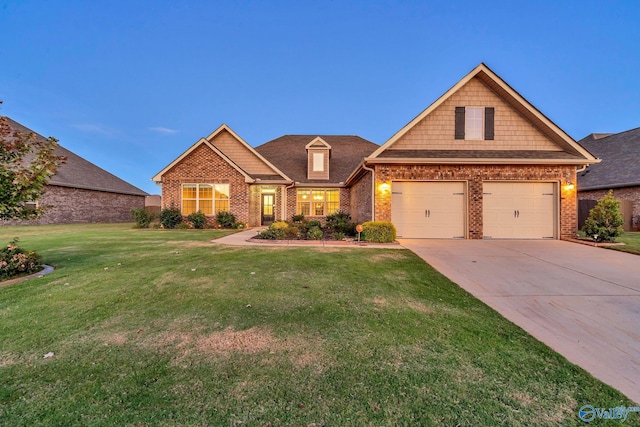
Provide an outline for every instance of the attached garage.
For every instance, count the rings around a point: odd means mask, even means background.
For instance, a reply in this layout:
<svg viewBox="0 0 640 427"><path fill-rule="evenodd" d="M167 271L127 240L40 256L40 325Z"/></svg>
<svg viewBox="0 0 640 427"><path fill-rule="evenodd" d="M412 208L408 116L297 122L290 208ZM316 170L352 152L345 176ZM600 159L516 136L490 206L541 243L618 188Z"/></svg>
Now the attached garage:
<svg viewBox="0 0 640 427"><path fill-rule="evenodd" d="M403 181L393 181L392 185L391 206L391 219L397 230L398 237L407 238L465 238L466 183L462 181L417 182Z"/></svg>
<svg viewBox="0 0 640 427"><path fill-rule="evenodd" d="M492 182L484 181L483 186L483 238L518 239L552 239L557 237L557 184L552 182Z"/></svg>

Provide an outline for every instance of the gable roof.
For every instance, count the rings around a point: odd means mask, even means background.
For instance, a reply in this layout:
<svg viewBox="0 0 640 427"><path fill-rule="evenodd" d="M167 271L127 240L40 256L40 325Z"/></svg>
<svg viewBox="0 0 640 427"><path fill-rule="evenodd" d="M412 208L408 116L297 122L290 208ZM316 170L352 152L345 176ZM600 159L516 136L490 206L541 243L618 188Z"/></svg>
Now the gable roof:
<svg viewBox="0 0 640 427"><path fill-rule="evenodd" d="M284 135L255 148L255 150L280 169L286 171L289 177L295 182L312 184L317 183L342 185L363 160L367 156L379 146L358 136L330 135ZM330 160L329 175L329 180L308 180L307 175L307 148L311 142L316 142L319 138L331 148L332 155Z"/></svg>
<svg viewBox="0 0 640 427"><path fill-rule="evenodd" d="M147 196L147 193L112 174L79 156L59 144L54 151L54 155L67 157L66 162L59 167L57 173L49 181L47 185L99 191L122 194L140 196ZM24 133L34 133L39 140L45 140L43 136L33 131L8 117L5 117L12 129Z"/></svg>
<svg viewBox="0 0 640 427"><path fill-rule="evenodd" d="M589 165L583 172L578 174L578 190L588 190L605 189L632 186L640 186L640 127L627 131L602 137L601 134L591 134L578 142L601 159L601 163Z"/></svg>
<svg viewBox="0 0 640 427"><path fill-rule="evenodd" d="M569 158L561 159L549 158L549 163L559 163L582 164L598 162L591 154L577 143L567 134L530 103L483 63L482 62L427 108L401 129L371 155L366 162L376 163L376 159L389 158L390 148L397 141L436 109L472 79L477 78L527 120L567 153ZM529 151L521 151L517 153L519 163L537 163L541 162L540 153L533 153L529 160ZM459 163L463 161L465 153L459 151L453 157L447 158L440 156L433 161L441 162L455 162ZM481 160L475 158L474 162L491 163L495 160L500 162L501 157L495 158L486 157ZM421 160L428 160L429 150L414 154L419 155ZM503 157L502 162L508 162Z"/></svg>
<svg viewBox="0 0 640 427"><path fill-rule="evenodd" d="M155 175L152 180L157 183L162 182L162 176L171 169L202 144L204 144L208 147L245 177L245 182L252 183L256 181L275 181L282 180L291 181L289 178L274 166L251 147L230 128L225 124L223 124L206 138L202 138L193 145L172 162ZM269 174L260 173L256 174L251 174L241 167L237 162L214 145L213 140L224 131L228 132L231 135L246 149L255 156L273 173Z"/></svg>

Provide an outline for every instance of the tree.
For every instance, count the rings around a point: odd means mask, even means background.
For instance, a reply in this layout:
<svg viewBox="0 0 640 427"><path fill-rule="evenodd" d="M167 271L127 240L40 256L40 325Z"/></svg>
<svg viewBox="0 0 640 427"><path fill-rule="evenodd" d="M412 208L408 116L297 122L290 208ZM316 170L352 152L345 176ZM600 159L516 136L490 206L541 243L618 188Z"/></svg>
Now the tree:
<svg viewBox="0 0 640 427"><path fill-rule="evenodd" d="M583 232L597 242L606 241L614 241L616 237L622 233L622 226L624 222L620 210L620 203L613 195L613 191L609 189L609 192L597 202L596 206L591 210L583 228Z"/></svg>
<svg viewBox="0 0 640 427"><path fill-rule="evenodd" d="M20 220L36 218L43 213L45 207L31 208L27 204L38 200L45 191L45 187L50 178L56 173L58 168L66 159L62 156L55 155L54 150L58 146L56 138L51 137L46 139L39 137L34 133L21 132L11 127L6 117L0 116L0 220Z"/></svg>

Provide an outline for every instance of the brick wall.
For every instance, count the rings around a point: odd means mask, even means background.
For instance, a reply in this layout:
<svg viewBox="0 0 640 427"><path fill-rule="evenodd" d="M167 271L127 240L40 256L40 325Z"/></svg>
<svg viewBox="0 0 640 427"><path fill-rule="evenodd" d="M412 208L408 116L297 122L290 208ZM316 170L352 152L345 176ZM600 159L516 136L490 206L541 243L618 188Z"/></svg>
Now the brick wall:
<svg viewBox="0 0 640 427"><path fill-rule="evenodd" d="M563 239L575 237L577 230L577 199L575 189L567 191L562 186L568 182L576 182L575 166L557 166L535 165L527 166L495 165L375 165L376 175L376 191L375 220L389 221L391 217L391 191L383 192L380 188L380 184L397 180L466 180L468 185L467 206L468 215L467 222L470 239L479 239L483 238L482 205L483 180L541 181L554 181L559 183L560 198L559 205L559 218L560 222L559 237Z"/></svg>
<svg viewBox="0 0 640 427"><path fill-rule="evenodd" d="M350 212L353 221L360 223L372 220L372 179L371 172L366 172L358 181L351 186L350 191L351 198L350 199Z"/></svg>
<svg viewBox="0 0 640 427"><path fill-rule="evenodd" d="M245 181L244 176L203 143L162 176L162 203L163 209L172 206L181 207L181 184L186 183L228 183L230 192L230 212L235 215L237 220L251 225L249 205L250 194L249 185ZM208 217L208 223L215 223L215 217Z"/></svg>
<svg viewBox="0 0 640 427"><path fill-rule="evenodd" d="M50 224L93 223L107 223L128 222L132 221L130 213L131 209L145 207L145 196L137 196L57 186L47 186L46 192L38 202L39 206L51 206L44 215L35 221L2 222L3 225Z"/></svg>

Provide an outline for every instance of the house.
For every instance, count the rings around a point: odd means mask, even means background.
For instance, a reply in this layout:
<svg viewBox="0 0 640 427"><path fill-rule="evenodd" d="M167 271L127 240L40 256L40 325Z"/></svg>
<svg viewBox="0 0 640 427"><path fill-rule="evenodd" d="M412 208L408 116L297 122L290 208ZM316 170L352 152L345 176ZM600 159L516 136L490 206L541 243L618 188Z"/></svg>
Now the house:
<svg viewBox="0 0 640 427"><path fill-rule="evenodd" d="M604 196L609 190L613 190L614 196L621 201L628 201L631 206L630 212L625 219L626 229L639 228L640 212L640 127L623 132L614 134L591 134L578 142L595 155L602 159L601 163L591 165L578 174L578 200L597 200ZM631 218L637 218L632 224Z"/></svg>
<svg viewBox="0 0 640 427"><path fill-rule="evenodd" d="M59 144L53 154L66 157L66 162L59 167L57 172L49 181L44 194L36 203L41 206L50 206L43 215L36 220L30 221L5 221L2 225L21 224L56 224L79 223L102 223L125 222L131 221L131 208L144 208L147 193L128 183L61 146ZM12 129L25 133L34 133L32 130L7 117L8 122ZM35 133L36 138L44 138L43 136Z"/></svg>
<svg viewBox="0 0 640 427"><path fill-rule="evenodd" d="M200 140L153 178L162 188L163 206L178 205L185 215L199 209L210 215L220 210L230 210L240 220L254 226L300 214L319 219L339 209L350 214L355 221L375 220L393 222L402 238L574 238L576 231L576 170L599 161L527 101L485 65L480 64L430 106L380 146L354 136L288 135L253 148L225 125Z"/></svg>
<svg viewBox="0 0 640 427"><path fill-rule="evenodd" d="M362 160L378 146L358 136L312 135L286 135L264 144L254 149L224 123L206 138L202 138L155 176L153 180L162 186L162 207L177 206L185 216L199 210L209 216L211 223L218 211L228 211L234 214L237 220L252 226L268 225L276 220L291 218L294 214L301 214L310 219L321 219L334 212L351 212L351 194L353 189L345 185L345 181ZM366 212L359 216L355 215L356 220L366 220L371 214Z"/></svg>

